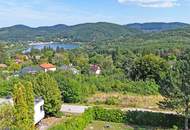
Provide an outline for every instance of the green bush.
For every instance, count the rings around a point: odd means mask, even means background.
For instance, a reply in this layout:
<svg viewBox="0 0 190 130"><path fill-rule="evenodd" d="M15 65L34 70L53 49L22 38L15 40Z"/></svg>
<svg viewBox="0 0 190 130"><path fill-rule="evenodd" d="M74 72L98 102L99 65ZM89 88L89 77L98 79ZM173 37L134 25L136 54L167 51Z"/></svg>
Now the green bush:
<svg viewBox="0 0 190 130"><path fill-rule="evenodd" d="M160 127L168 127L170 128L174 126L174 125L180 127L180 128L182 127L184 122L184 118L181 116L176 115L172 114L157 113L151 112L134 111L130 111L126 113L125 114L125 122L131 123L137 125L144 125Z"/></svg>
<svg viewBox="0 0 190 130"><path fill-rule="evenodd" d="M185 117L173 114L168 114L153 112L133 111L129 111L125 112L118 109L106 109L99 107L95 107L90 109L89 109L84 113L80 116L74 117L70 119L65 122L58 124L55 126L49 129L50 130L83 130L92 120L96 120L109 122L124 123L129 123L135 125L146 126L172 128L175 126L175 128L183 128L184 118Z"/></svg>
<svg viewBox="0 0 190 130"><path fill-rule="evenodd" d="M95 93L96 91L96 87L93 83L87 82L88 80L87 81L83 79L84 78L80 75L74 75L69 73L63 72L54 72L56 73L51 73L51 74L56 80L58 84L60 91L61 91L64 102L69 103L71 103L84 102L86 97L87 97Z"/></svg>
<svg viewBox="0 0 190 130"><path fill-rule="evenodd" d="M115 122L119 123L124 122L124 115L122 111L118 109L104 109L97 107L94 108L95 120L107 121L110 122Z"/></svg>
<svg viewBox="0 0 190 130"><path fill-rule="evenodd" d="M84 129L94 118L94 113L92 109L88 109L87 111L80 116L74 117L66 121L67 122L60 123L49 129L50 130L84 130Z"/></svg>
<svg viewBox="0 0 190 130"><path fill-rule="evenodd" d="M115 105L119 104L120 100L116 97L108 97L110 98L106 99L105 104L110 105Z"/></svg>
<svg viewBox="0 0 190 130"><path fill-rule="evenodd" d="M136 125L140 125L158 127L166 127L171 128L174 126L181 128L183 127L184 117L177 115L172 114L168 114L152 112L134 111L130 111L124 112L120 110L116 109L105 109L97 107L95 109L94 107L95 119L96 120L112 122L123 123L128 123Z"/></svg>
<svg viewBox="0 0 190 130"><path fill-rule="evenodd" d="M136 94L147 95L154 95L159 94L159 85L158 85L153 81L129 81L126 85L124 89L125 92L136 93Z"/></svg>

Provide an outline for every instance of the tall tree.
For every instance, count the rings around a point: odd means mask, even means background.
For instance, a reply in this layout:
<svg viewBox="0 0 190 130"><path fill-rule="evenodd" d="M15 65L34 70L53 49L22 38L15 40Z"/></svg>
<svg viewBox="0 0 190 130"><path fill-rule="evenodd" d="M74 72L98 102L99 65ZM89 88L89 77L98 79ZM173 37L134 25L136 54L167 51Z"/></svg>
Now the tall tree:
<svg viewBox="0 0 190 130"><path fill-rule="evenodd" d="M31 128L34 128L34 104L35 106L34 101L34 93L32 84L29 82L24 82L25 90L25 95L26 101L28 108L29 123L31 124Z"/></svg>
<svg viewBox="0 0 190 130"><path fill-rule="evenodd" d="M162 106L171 108L184 115L185 119L185 130L188 130L188 120L190 116L190 110L189 112L190 102L190 62L190 53L187 52L183 54L182 55L178 61L178 63L174 66L172 70L167 76L164 83L162 92L163 90L162 94L166 97L164 102L161 103Z"/></svg>
<svg viewBox="0 0 190 130"><path fill-rule="evenodd" d="M45 102L44 107L46 114L50 115L54 115L60 110L61 106L61 93L59 89L56 81L46 73L41 73L39 74L38 74L34 82L34 91L37 96L42 96Z"/></svg>
<svg viewBox="0 0 190 130"><path fill-rule="evenodd" d="M6 55L5 54L5 49L3 44L0 44L0 63L3 63L5 60Z"/></svg>
<svg viewBox="0 0 190 130"><path fill-rule="evenodd" d="M5 104L6 105L1 105L0 108L0 129L6 129L7 127L12 128L13 128L13 118L14 120L13 115L14 115L13 112L14 109L13 108L11 105Z"/></svg>
<svg viewBox="0 0 190 130"><path fill-rule="evenodd" d="M162 58L158 56L151 54L150 55L146 55L142 57L136 59L134 64L132 68L131 69L131 75L130 75L132 79L137 80L143 80L145 81L147 79L154 79L158 85L159 84L160 84L161 79L164 77L165 77L165 75L168 70L169 66L166 61Z"/></svg>
<svg viewBox="0 0 190 130"><path fill-rule="evenodd" d="M19 83L15 85L13 93L14 109L15 107L14 112L14 123L17 129L24 130L31 130L31 123L29 117L30 119L28 112L29 114L29 110L26 99L26 95L24 86L20 83Z"/></svg>

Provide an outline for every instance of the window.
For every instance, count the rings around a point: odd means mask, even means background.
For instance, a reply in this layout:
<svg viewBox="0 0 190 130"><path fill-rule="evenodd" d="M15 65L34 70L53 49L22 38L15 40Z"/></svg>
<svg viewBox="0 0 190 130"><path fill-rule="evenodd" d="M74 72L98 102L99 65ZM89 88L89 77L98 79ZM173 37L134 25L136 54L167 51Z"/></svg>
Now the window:
<svg viewBox="0 0 190 130"><path fill-rule="evenodd" d="M40 110L41 112L45 110L44 109L43 104L41 107L40 105Z"/></svg>

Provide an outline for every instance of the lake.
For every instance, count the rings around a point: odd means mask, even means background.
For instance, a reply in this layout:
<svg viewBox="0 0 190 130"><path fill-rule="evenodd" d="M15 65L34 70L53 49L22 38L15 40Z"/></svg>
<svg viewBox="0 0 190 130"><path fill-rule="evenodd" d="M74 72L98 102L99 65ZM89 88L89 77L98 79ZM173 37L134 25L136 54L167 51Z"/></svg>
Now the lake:
<svg viewBox="0 0 190 130"><path fill-rule="evenodd" d="M50 48L54 50L58 49L57 48L69 50L67 49L75 49L80 47L81 46L76 44L70 43L34 43L36 44L32 43L34 44L30 44L30 47L24 51L23 52L23 53L27 53L31 52L32 47L33 48L36 49L41 50L45 48Z"/></svg>

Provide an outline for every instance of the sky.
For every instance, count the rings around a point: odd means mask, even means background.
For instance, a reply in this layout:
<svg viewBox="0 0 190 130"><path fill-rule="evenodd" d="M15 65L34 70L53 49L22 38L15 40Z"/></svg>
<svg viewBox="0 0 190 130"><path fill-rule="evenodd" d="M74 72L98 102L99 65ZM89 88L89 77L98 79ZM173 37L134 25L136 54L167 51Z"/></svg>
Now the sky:
<svg viewBox="0 0 190 130"><path fill-rule="evenodd" d="M57 24L61 24L72 25L83 23L102 22L108 22L120 24L138 23L151 22L181 22L190 23L190 0L0 0L0 27L13 26L11 25L22 24L27 25L32 27L43 26L49 26Z"/></svg>

